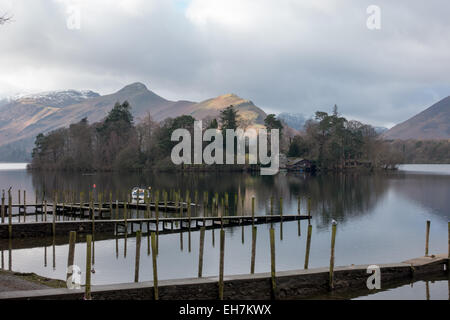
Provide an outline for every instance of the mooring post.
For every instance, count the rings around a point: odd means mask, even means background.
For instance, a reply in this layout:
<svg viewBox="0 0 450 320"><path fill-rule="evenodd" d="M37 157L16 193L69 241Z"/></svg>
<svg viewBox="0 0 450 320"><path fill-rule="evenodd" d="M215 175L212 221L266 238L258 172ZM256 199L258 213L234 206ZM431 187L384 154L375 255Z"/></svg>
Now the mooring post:
<svg viewBox="0 0 450 320"><path fill-rule="evenodd" d="M158 283L157 266L157 262L156 243L156 236L154 232L152 232L151 235L152 256L153 272L153 278L154 294L154 298L155 300L159 300L158 287Z"/></svg>
<svg viewBox="0 0 450 320"><path fill-rule="evenodd" d="M255 264L256 246L257 232L257 228L258 227L254 226L252 228L252 244L251 263L251 274L254 274L255 272Z"/></svg>
<svg viewBox="0 0 450 320"><path fill-rule="evenodd" d="M255 197L252 197L252 225L254 224L255 210Z"/></svg>
<svg viewBox="0 0 450 320"><path fill-rule="evenodd" d="M283 199L284 198L280 197L280 240L283 241Z"/></svg>
<svg viewBox="0 0 450 320"><path fill-rule="evenodd" d="M90 207L92 214L92 236L94 240L95 238L95 213L94 202L93 197L91 197L90 206Z"/></svg>
<svg viewBox="0 0 450 320"><path fill-rule="evenodd" d="M311 217L311 197L308 197L307 208L308 216L310 220Z"/></svg>
<svg viewBox="0 0 450 320"><path fill-rule="evenodd" d="M449 273L450 271L450 222L448 222L448 262L447 269ZM450 290L449 291L449 296L450 294ZM450 281L449 284L450 286ZM448 288L450 289L450 287Z"/></svg>
<svg viewBox="0 0 450 320"><path fill-rule="evenodd" d="M80 218L81 220L84 216L83 210L82 208L84 204L83 205L83 200L84 196L83 192L80 192L80 201L79 208L80 214Z"/></svg>
<svg viewBox="0 0 450 320"><path fill-rule="evenodd" d="M219 300L223 300L224 298L224 281L223 283L224 275L224 260L225 240L225 233L224 229L221 229L220 236L220 255L219 274Z"/></svg>
<svg viewBox="0 0 450 320"><path fill-rule="evenodd" d="M337 226L337 223L333 221L332 228L331 247L330 263L329 280L329 286L331 290L334 289L334 270L335 250L335 242Z"/></svg>
<svg viewBox="0 0 450 320"><path fill-rule="evenodd" d="M141 240L141 230L140 230L136 232L136 247L135 266L135 278L134 280L136 283L139 282L139 272L140 258Z"/></svg>
<svg viewBox="0 0 450 320"><path fill-rule="evenodd" d="M67 269L67 273L66 280L73 274L74 270L73 271L74 261L75 249L76 237L76 233L75 231L71 231L69 235L69 248Z"/></svg>
<svg viewBox="0 0 450 320"><path fill-rule="evenodd" d="M270 228L270 240L271 260L271 295L274 300L277 298L276 289L277 291L276 282L276 268L275 247L275 232L274 228Z"/></svg>
<svg viewBox="0 0 450 320"><path fill-rule="evenodd" d="M113 195L111 190L109 195L110 197L110 219L113 219Z"/></svg>
<svg viewBox="0 0 450 320"><path fill-rule="evenodd" d="M307 240L306 245L305 260L304 269L308 269L309 263L310 245L311 245L312 227L312 226L310 223L308 226Z"/></svg>
<svg viewBox="0 0 450 320"><path fill-rule="evenodd" d="M128 204L127 200L124 204L124 220L125 228L125 232L128 233L128 226L127 222L128 218Z"/></svg>
<svg viewBox="0 0 450 320"><path fill-rule="evenodd" d="M200 235L199 254L199 258L198 273L198 277L200 278L202 277L203 263L204 242L205 234L205 227L202 227L200 230Z"/></svg>
<svg viewBox="0 0 450 320"><path fill-rule="evenodd" d="M5 221L5 190L2 190L1 207L1 223L3 224Z"/></svg>
<svg viewBox="0 0 450 320"><path fill-rule="evenodd" d="M91 260L92 256L91 252L92 240L92 236L87 234L86 239L86 271L85 292L85 300L91 300Z"/></svg>
<svg viewBox="0 0 450 320"><path fill-rule="evenodd" d="M10 189L8 192L8 204L9 210L8 208L9 220L9 224L8 228L9 234L9 238L11 241L12 237L12 198Z"/></svg>
<svg viewBox="0 0 450 320"><path fill-rule="evenodd" d="M149 200L148 190L145 190L144 193L144 203L146 207L145 216L145 218L149 219L149 203L148 198Z"/></svg>
<svg viewBox="0 0 450 320"><path fill-rule="evenodd" d="M23 191L23 195L24 211L24 224L26 221L27 210L26 203L26 190Z"/></svg>
<svg viewBox="0 0 450 320"><path fill-rule="evenodd" d="M48 212L47 207L47 200L44 200L44 221L47 222L47 210Z"/></svg>
<svg viewBox="0 0 450 320"><path fill-rule="evenodd" d="M52 235L55 236L56 234L56 207L57 209L56 201L54 201L53 208L52 217L53 215L52 228Z"/></svg>
<svg viewBox="0 0 450 320"><path fill-rule="evenodd" d="M271 197L270 200L270 214L272 217L273 213L273 197Z"/></svg>
<svg viewBox="0 0 450 320"><path fill-rule="evenodd" d="M17 208L19 208L19 212L18 217L20 223L20 214L21 198L21 191L19 188L18 193L18 203L19 207Z"/></svg>
<svg viewBox="0 0 450 320"><path fill-rule="evenodd" d="M425 252L425 256L428 256L429 254L429 241L430 231L430 227L431 221L428 220L426 224L426 239Z"/></svg>

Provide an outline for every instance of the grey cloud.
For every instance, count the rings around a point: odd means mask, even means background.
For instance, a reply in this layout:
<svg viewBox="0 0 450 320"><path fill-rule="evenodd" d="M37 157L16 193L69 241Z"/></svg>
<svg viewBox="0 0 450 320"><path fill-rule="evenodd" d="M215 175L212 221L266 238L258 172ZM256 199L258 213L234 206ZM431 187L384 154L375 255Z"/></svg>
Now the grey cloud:
<svg viewBox="0 0 450 320"><path fill-rule="evenodd" d="M0 28L2 47L0 54L0 94L15 88L34 91L66 88L87 89L108 93L134 81L144 81L150 89L171 99L201 100L224 93L232 92L249 99L265 109L275 112L299 112L309 115L318 109L330 110L336 102L343 114L378 125L397 123L420 111L425 107L450 94L450 46L448 16L450 3L443 1L372 1L350 0L345 2L328 0L319 1L223 0L226 6L204 0L194 0L181 8L171 1L134 1L139 4L137 12L129 12L104 0L77 1L23 0L0 0L0 8L6 8L14 14L14 23ZM66 4L80 3L82 7L82 29L77 31L68 30L65 26ZM366 7L371 4L378 4L382 11L382 30L372 32L366 28Z"/></svg>

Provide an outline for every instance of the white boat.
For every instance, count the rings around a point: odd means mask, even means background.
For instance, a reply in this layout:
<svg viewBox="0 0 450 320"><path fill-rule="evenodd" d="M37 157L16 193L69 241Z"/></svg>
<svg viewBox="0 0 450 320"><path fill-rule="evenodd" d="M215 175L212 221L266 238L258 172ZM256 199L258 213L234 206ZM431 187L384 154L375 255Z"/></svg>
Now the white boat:
<svg viewBox="0 0 450 320"><path fill-rule="evenodd" d="M150 197L151 192L151 188L146 189L137 187L136 187L132 189L132 199L136 200L139 199L139 201L144 201L145 199L145 194L147 191L147 197Z"/></svg>

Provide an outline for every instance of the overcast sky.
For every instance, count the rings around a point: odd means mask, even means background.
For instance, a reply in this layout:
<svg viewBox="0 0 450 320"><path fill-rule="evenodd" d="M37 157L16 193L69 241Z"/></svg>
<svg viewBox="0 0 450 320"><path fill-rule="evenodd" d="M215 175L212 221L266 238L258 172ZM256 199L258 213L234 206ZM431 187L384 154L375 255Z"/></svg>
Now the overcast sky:
<svg viewBox="0 0 450 320"><path fill-rule="evenodd" d="M343 115L376 125L391 126L406 119L450 94L450 2L446 0L370 0L118 0L0 0L0 13L13 14L13 22L0 27L0 96L18 93L66 89L91 89L102 94L111 93L132 82L141 81L151 90L166 98L199 101L226 93L234 93L253 102L268 112L297 112L309 115L318 110L330 111L335 103ZM367 27L368 5L377 5L381 10L381 30L371 30ZM81 12L81 29L76 29L76 8Z"/></svg>

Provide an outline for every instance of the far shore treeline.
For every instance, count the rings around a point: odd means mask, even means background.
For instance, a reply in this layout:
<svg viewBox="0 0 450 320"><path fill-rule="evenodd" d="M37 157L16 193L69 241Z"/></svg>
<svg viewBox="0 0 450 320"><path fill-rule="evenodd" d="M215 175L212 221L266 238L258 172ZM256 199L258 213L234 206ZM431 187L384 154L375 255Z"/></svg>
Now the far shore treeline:
<svg viewBox="0 0 450 320"><path fill-rule="evenodd" d="M172 132L180 127L193 131L195 118L185 115L175 118L169 118L159 123L154 121L149 114L136 125L131 112L131 106L126 102L117 103L102 122L89 124L86 118L65 128L58 129L47 134L39 134L36 138L30 169L39 170L88 171L155 170L163 171L189 169L212 170L230 170L230 166L206 165L174 166L170 158L172 148L178 143L171 141ZM290 157L309 159L318 170L338 170L347 169L349 163L358 163L369 169L381 168L390 169L402 161L402 153L393 149L392 144L381 139L372 127L356 121L350 121L340 116L335 105L333 113L317 112L315 118L306 123L304 132L294 135L287 133L284 123L271 114L265 120L265 126L269 129L281 129L280 152ZM204 129L215 128L220 130L241 128L243 123L234 107L231 106L221 111L218 118L203 121ZM235 166L231 169L244 170L255 169L255 166Z"/></svg>

